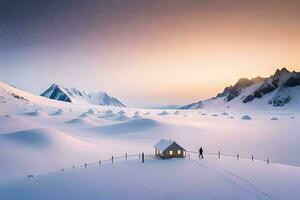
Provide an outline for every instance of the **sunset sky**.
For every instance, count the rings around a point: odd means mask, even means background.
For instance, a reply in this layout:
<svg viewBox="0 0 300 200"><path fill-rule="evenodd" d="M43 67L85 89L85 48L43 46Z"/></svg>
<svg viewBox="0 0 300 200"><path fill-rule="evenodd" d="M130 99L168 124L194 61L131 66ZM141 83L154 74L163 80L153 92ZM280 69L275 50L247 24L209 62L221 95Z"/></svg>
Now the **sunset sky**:
<svg viewBox="0 0 300 200"><path fill-rule="evenodd" d="M0 4L0 80L35 94L39 94L54 82L67 86L73 86L79 89L90 91L105 91L118 98L128 106L144 106L178 104L186 104L213 96L226 86L235 83L240 77L270 76L277 68L286 67L290 70L300 71L300 0L160 0L68 0L63 1L39 0L2 0Z"/></svg>

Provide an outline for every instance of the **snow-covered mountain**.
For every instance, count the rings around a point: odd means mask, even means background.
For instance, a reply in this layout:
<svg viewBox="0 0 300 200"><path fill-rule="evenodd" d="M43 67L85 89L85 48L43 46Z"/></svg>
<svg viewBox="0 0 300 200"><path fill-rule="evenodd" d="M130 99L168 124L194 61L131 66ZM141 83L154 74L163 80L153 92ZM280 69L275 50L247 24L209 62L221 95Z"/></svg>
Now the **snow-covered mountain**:
<svg viewBox="0 0 300 200"><path fill-rule="evenodd" d="M40 95L51 99L67 102L78 103L86 103L90 104L106 106L111 106L124 107L126 106L117 99L117 98L109 96L108 94L104 92L86 93L85 91L81 91L75 88L69 88L61 86L57 84L52 84L48 89Z"/></svg>
<svg viewBox="0 0 300 200"><path fill-rule="evenodd" d="M300 102L300 72L290 72L285 68L280 69L282 70L277 69L275 73L269 77L266 78L258 77L251 79L243 78L239 79L235 85L227 87L222 92L218 94L212 98L194 103L181 107L181 109L188 109L211 108L220 108L224 107L228 108L232 107L251 106L257 108L275 107L292 108L299 108Z"/></svg>

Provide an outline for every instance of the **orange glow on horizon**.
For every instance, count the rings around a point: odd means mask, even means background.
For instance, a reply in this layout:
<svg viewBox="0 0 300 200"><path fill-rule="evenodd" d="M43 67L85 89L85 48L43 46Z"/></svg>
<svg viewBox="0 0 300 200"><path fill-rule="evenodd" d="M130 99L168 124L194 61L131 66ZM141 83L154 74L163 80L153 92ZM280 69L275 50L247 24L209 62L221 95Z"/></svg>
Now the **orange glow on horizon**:
<svg viewBox="0 0 300 200"><path fill-rule="evenodd" d="M277 68L285 67L291 70L300 71L300 28L299 24L300 12L300 3L286 4L281 1L260 2L259 5L249 1L237 2L236 4L224 3L226 1L201 1L197 2L181 1L176 5L164 1L158 6L153 4L154 14L135 7L124 14L114 16L104 23L100 23L103 18L99 18L99 24L93 23L93 30L83 34L70 41L57 44L48 44L30 51L26 50L26 59L19 58L17 64L22 65L29 60L34 60L29 64L43 68L43 74L55 73L52 78L56 80L63 80L64 84L73 85L78 82L77 87L87 90L101 90L106 91L123 100L125 104L139 105L156 104L185 104L214 96L228 86L234 84L240 77L251 78L258 76L266 77L274 73ZM51 80L43 82L43 88L48 85ZM24 74L26 70L18 70ZM73 74L68 77L64 74Z"/></svg>

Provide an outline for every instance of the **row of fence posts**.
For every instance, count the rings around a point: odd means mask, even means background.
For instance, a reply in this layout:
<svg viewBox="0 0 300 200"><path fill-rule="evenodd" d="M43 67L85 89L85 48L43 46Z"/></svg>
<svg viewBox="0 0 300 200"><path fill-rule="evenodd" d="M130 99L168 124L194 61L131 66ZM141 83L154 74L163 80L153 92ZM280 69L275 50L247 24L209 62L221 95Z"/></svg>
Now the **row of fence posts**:
<svg viewBox="0 0 300 200"><path fill-rule="evenodd" d="M237 160L241 159L240 158L240 156L238 152L236 155ZM270 164L270 160L268 156L266 160L267 164ZM222 152L218 151L218 156L219 160L221 157L221 153ZM251 155L251 159L253 163L254 161L254 155ZM203 153L202 156L199 152L199 158L202 157L203 159ZM190 160L190 154L189 152L188 157Z"/></svg>
<svg viewBox="0 0 300 200"><path fill-rule="evenodd" d="M143 151L141 154L139 152L139 159L141 159L141 162L144 163L145 161L145 155ZM115 159L113 155L111 158L111 163L114 163L114 161L116 158ZM128 160L128 155L129 154L125 153L125 160ZM87 168L88 167L88 163L85 163L84 166L84 168ZM100 164L102 163L100 159L98 162L98 165L102 165ZM75 171L75 167L73 164L72 169L74 171ZM64 172L65 170L65 168L61 168L61 171ZM33 177L33 175L30 176ZM28 177L30 177L29 175Z"/></svg>
<svg viewBox="0 0 300 200"><path fill-rule="evenodd" d="M141 159L141 162L144 163L145 161L145 156L144 152L138 154L139 159ZM219 159L221 158L221 153L219 150L217 154ZM112 156L111 159L111 163L114 163L114 159L117 159L113 157L115 156ZM129 154L125 153L125 160L128 160L128 155ZM266 161L268 165L270 162L270 160L268 156ZM237 152L236 157L238 161L240 157L240 156ZM254 155L251 155L251 159L253 163L254 161ZM85 163L84 166L84 168L87 168L88 167L88 163ZM190 153L188 153L188 159L191 159ZM98 163L98 165L101 165L101 160L99 160ZM74 171L75 171L75 167L73 164L72 169ZM201 156L199 152L199 158L202 157L203 159L203 155L202 154ZM63 172L66 170L63 168L60 170ZM28 174L28 177L32 177L34 176L30 174L29 176Z"/></svg>

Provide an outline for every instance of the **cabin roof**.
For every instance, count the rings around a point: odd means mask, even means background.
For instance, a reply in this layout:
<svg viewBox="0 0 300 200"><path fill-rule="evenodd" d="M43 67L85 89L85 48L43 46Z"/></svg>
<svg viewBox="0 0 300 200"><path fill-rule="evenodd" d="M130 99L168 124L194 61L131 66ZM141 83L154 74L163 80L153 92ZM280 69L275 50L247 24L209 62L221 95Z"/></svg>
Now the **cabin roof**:
<svg viewBox="0 0 300 200"><path fill-rule="evenodd" d="M175 141L169 140L161 139L159 142L154 145L155 148L161 151L164 151L174 143L175 143Z"/></svg>

